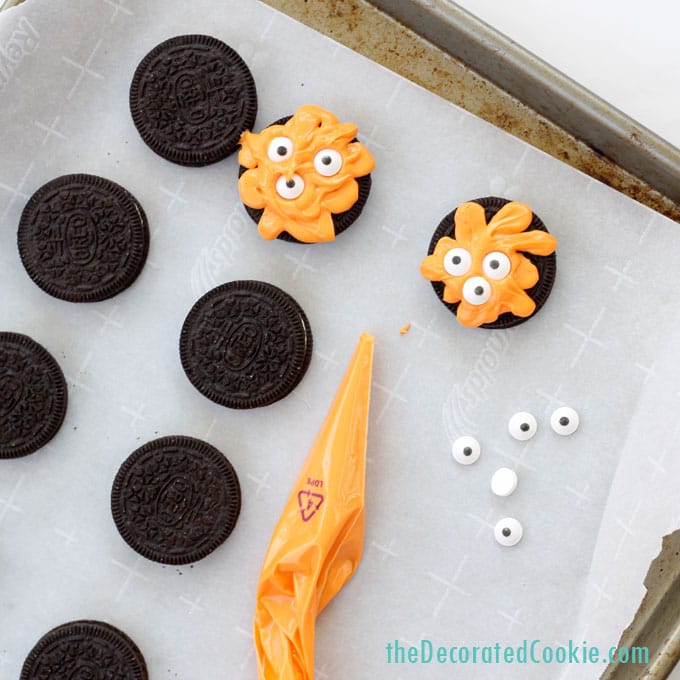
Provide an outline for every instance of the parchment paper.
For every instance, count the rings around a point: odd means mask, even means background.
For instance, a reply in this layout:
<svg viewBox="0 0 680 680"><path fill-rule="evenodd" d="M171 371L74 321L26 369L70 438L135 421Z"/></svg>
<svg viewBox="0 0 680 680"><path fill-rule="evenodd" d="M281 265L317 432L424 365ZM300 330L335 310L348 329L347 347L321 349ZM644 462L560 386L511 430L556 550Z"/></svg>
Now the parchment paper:
<svg viewBox="0 0 680 680"><path fill-rule="evenodd" d="M317 622L317 678L373 678L559 678L566 670L559 666L389 666L386 643L515 644L538 637L547 643L615 644L641 600L643 576L665 533L680 524L677 500L678 303L680 235L677 225L263 5L246 0L177 2L115 0L58 2L33 0L0 15L0 328L28 334L52 351L67 376L71 400L64 426L48 447L24 459L0 461L0 677L16 679L29 648L51 627L75 618L101 618L125 630L143 650L152 678L219 680L256 677L251 630L257 575L273 528L362 330L375 334L376 347L367 480L367 533L363 562L354 578ZM377 158L371 195L360 220L331 244L309 246L261 240L238 200L236 157L198 170L172 165L149 151L136 132L128 110L128 86L137 63L157 42L190 31L214 35L237 49L253 71L259 94L258 130L304 103L316 103L359 125L360 137ZM558 240L558 275L551 297L537 316L514 330L494 331L462 328L417 272L439 219L464 200L493 194L529 203ZM201 397L182 373L177 346L182 321L198 296L221 282L242 278L269 280L294 296L308 314L316 348L307 376L287 399L264 409L231 412ZM133 287L109 301L84 306L54 300L32 283L19 261L15 232L24 202L44 182L71 171L101 174L130 189L147 211L152 234L148 263ZM118 535L109 513L111 482L122 461L143 442L170 433L206 438L230 459L241 479L244 508L228 543L194 566L175 568L152 563L134 553ZM484 450L478 464L465 468L451 461L450 442L462 433L478 436ZM524 445L509 438L506 420L517 410L533 411L539 422L538 434ZM549 415L561 403L579 410L582 425L574 436L558 437L549 428ZM513 549L501 548L493 539L493 524L506 515L524 523L525 539ZM489 490L490 475L503 464L517 469L521 481L514 496L496 499ZM567 677L596 678L603 666L571 669Z"/></svg>

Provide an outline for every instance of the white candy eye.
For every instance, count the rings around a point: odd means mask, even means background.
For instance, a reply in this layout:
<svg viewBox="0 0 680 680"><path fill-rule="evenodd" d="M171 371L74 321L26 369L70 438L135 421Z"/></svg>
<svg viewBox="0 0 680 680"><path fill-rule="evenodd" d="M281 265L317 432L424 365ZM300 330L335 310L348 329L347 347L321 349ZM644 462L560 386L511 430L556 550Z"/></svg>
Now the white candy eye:
<svg viewBox="0 0 680 680"><path fill-rule="evenodd" d="M300 175L294 173L292 179L288 180L282 175L277 179L275 187L278 194L285 199L294 199L301 195L304 190L304 181Z"/></svg>
<svg viewBox="0 0 680 680"><path fill-rule="evenodd" d="M452 454L455 461L463 465L468 465L476 462L480 455L481 449L479 442L474 437L468 436L461 436L453 442L452 449Z"/></svg>
<svg viewBox="0 0 680 680"><path fill-rule="evenodd" d="M342 167L343 163L343 157L339 152L333 149L323 149L316 154L314 158L314 166L317 172L323 176L329 177L336 175Z"/></svg>
<svg viewBox="0 0 680 680"><path fill-rule="evenodd" d="M275 162L286 160L291 157L293 150L293 143L289 138L283 137L275 137L270 143L267 152L269 159Z"/></svg>
<svg viewBox="0 0 680 680"><path fill-rule="evenodd" d="M511 267L510 259L504 253L495 251L485 255L482 265L485 275L489 278L496 280L500 280L504 278L510 273Z"/></svg>
<svg viewBox="0 0 680 680"><path fill-rule="evenodd" d="M494 529L495 540L502 546L510 547L515 545L522 539L523 533L523 528L520 522L513 518L505 518L498 521Z"/></svg>
<svg viewBox="0 0 680 680"><path fill-rule="evenodd" d="M453 248L445 254L443 262L445 270L452 276L462 276L470 269L472 260L470 253L466 250L462 248Z"/></svg>
<svg viewBox="0 0 680 680"><path fill-rule="evenodd" d="M557 434L566 436L572 434L578 429L580 420L577 412L572 408L565 406L555 410L551 416L550 421L551 427Z"/></svg>
<svg viewBox="0 0 680 680"><path fill-rule="evenodd" d="M481 305L485 303L489 300L491 293L491 287L489 283L485 278L478 276L474 276L465 281L462 291L463 298L469 303L473 305Z"/></svg>
<svg viewBox="0 0 680 680"><path fill-rule="evenodd" d="M512 437L518 440L523 441L531 439L535 434L537 430L537 422L534 416L527 412L518 412L511 417L508 423L508 430Z"/></svg>
<svg viewBox="0 0 680 680"><path fill-rule="evenodd" d="M516 490L518 482L518 477L515 471L506 467L501 467L493 475L491 479L491 488L493 493L498 496L505 497L510 495Z"/></svg>

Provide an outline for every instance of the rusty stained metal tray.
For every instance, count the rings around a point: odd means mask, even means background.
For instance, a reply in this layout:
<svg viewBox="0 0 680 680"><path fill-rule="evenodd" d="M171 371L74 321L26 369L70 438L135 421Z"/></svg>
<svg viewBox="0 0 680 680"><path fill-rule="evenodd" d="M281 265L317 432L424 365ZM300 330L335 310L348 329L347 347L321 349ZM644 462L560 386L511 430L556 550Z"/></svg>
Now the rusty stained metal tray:
<svg viewBox="0 0 680 680"><path fill-rule="evenodd" d="M674 220L680 223L680 151L449 0L267 0L262 1L512 134Z"/></svg>

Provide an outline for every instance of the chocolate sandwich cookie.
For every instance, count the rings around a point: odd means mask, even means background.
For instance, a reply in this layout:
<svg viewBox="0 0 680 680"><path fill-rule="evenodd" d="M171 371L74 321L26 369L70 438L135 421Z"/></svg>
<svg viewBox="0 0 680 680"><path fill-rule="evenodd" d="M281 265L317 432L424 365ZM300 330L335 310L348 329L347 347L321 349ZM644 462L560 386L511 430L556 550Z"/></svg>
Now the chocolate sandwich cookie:
<svg viewBox="0 0 680 680"><path fill-rule="evenodd" d="M242 149L239 153L239 190L245 209L256 224L261 237L270 240L276 238L294 242L309 243L329 241L347 229L360 215L370 192L374 160L368 149L356 139L357 126L341 122L333 113L312 105L301 106L293 115L279 119L257 134L245 132L241 140Z"/></svg>
<svg viewBox="0 0 680 680"><path fill-rule="evenodd" d="M186 318L180 335L180 357L185 373L193 385L206 397L219 404L233 408L252 408L271 404L287 395L297 386L307 369L312 355L313 338L308 319L299 304L289 295L275 286L264 282L247 280L226 283L210 291L197 301Z"/></svg>
<svg viewBox="0 0 680 680"><path fill-rule="evenodd" d="M372 181L370 173L356 179L358 186L358 197L356 202L348 209L342 212L331 215L335 236L339 235L355 222L361 213L369 195L371 187ZM249 206L244 203L244 207L247 213L255 224L259 224L265 209L256 209ZM286 231L283 231L277 235L278 239L290 242L301 243L305 243L296 238ZM269 126L285 124L292 116L287 116L276 121ZM247 169L243 166L239 166L239 179ZM354 138L352 142L358 142L358 139Z"/></svg>
<svg viewBox="0 0 680 680"><path fill-rule="evenodd" d="M60 428L65 416L67 405L67 388L63 373L52 355L42 346L27 336L9 332L0 332L0 458L16 458L35 452L51 440Z"/></svg>
<svg viewBox="0 0 680 680"><path fill-rule="evenodd" d="M74 174L55 178L37 190L26 204L21 217L18 232L18 244L21 260L31 279L43 290L54 297L73 302L96 302L112 297L129 287L140 273L146 260L149 246L149 232L147 218L140 204L131 193L111 180L87 174Z"/></svg>
<svg viewBox="0 0 680 680"><path fill-rule="evenodd" d="M113 483L111 501L113 519L123 539L137 552L148 559L161 563L177 565L195 562L207 556L227 539L236 524L241 509L241 494L237 475L229 461L215 447L197 439L181 436L168 436L149 442L132 453L122 465Z"/></svg>
<svg viewBox="0 0 680 680"><path fill-rule="evenodd" d="M494 328L508 328L524 322L541 308L550 294L556 274L556 240L548 232L540 218L525 204L494 197L485 197L462 204L443 218L433 234L426 257L421 264L421 274L430 281L436 294L464 326Z"/></svg>
<svg viewBox="0 0 680 680"><path fill-rule="evenodd" d="M66 623L55 628L42 637L28 655L23 665L19 680L97 680L107 678L118 680L148 680L148 674L144 658L137 646L125 633L111 625L100 621L82 620Z"/></svg>
<svg viewBox="0 0 680 680"><path fill-rule="evenodd" d="M155 152L167 160L186 166L202 166L222 160L235 150L242 132L253 127L257 111L257 94L252 74L243 60L236 51L216 38L204 35L183 35L171 38L158 45L145 56L136 69L131 83L129 100L133 121L144 142Z"/></svg>

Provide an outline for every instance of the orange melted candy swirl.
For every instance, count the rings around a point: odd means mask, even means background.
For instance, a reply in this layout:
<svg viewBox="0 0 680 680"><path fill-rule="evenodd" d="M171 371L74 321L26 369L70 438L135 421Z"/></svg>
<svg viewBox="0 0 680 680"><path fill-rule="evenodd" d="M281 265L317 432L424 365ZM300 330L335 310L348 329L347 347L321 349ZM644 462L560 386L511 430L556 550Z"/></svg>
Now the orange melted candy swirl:
<svg viewBox="0 0 680 680"><path fill-rule="evenodd" d="M554 252L557 245L556 239L548 233L540 230L527 230L533 219L532 210L524 203L510 202L500 208L487 224L484 206L474 202L467 202L457 208L455 214L455 238L444 237L439 240L433 252L422 261L420 271L425 279L444 283L443 300L448 303L459 303L456 313L458 321L465 326L476 327L495 321L502 313L509 312L519 317L528 317L535 311L536 303L525 291L533 287L539 280L538 268L522 253L545 256Z"/></svg>
<svg viewBox="0 0 680 680"><path fill-rule="evenodd" d="M356 178L369 174L374 169L374 158L365 146L354 140L358 130L356 125L339 122L334 114L317 106L304 105L286 123L271 126L258 133L244 132L240 139L239 164L247 169L239 179L238 186L242 202L251 208L264 210L257 226L260 235L267 240L273 240L284 231L299 241L310 243L334 240L335 232L332 216L350 209L358 201L359 189Z"/></svg>

